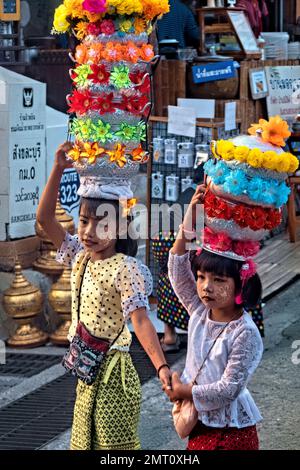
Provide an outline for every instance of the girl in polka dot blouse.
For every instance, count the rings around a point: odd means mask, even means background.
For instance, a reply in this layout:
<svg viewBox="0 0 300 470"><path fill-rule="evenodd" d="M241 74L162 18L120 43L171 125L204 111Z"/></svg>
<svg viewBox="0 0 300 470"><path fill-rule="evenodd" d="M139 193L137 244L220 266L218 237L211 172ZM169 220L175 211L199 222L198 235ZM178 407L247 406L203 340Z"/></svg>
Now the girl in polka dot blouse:
<svg viewBox="0 0 300 470"><path fill-rule="evenodd" d="M170 387L170 373L155 330L147 314L149 309L148 298L152 290L152 277L147 267L134 258L137 251L137 242L129 237L128 230L131 218L122 214L122 207L117 200L106 200L82 198L80 202L78 234L73 236L67 233L55 218L55 210L60 181L65 168L71 167L65 156L71 146L68 142L59 147L56 153L54 166L41 198L37 211L37 219L51 240L58 249L56 260L72 268L71 282L72 296L72 322L69 332L70 342L75 334L77 323L78 291L81 283L80 308L80 320L94 336L112 341L121 333L110 349L93 384L87 385L81 381L78 381L71 440L71 449L86 450L94 449L123 450L132 450L141 448L137 431L140 413L141 389L139 378L133 365L129 351L131 340L131 335L126 322L130 318L137 337L157 370L163 387Z"/></svg>

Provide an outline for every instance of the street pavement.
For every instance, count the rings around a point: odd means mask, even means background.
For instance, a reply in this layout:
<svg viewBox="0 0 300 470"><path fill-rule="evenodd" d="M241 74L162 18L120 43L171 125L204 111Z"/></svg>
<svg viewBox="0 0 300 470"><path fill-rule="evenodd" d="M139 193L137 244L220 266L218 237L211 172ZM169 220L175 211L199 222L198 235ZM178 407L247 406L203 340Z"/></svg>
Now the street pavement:
<svg viewBox="0 0 300 470"><path fill-rule="evenodd" d="M299 405L300 391L300 280L289 287L269 301L264 308L266 337L264 340L265 348L263 359L249 386L264 418L263 422L259 426L259 435L262 449L300 450L300 409ZM185 442L178 438L172 425L171 410L172 406L162 392L159 381L155 377L142 386L143 395L140 433L142 448L146 450L180 450L185 448ZM55 365L35 376L22 380L0 377L0 408L29 393L44 384L63 374L63 370L60 365ZM70 436L70 429L45 445L43 449L54 449L61 450L68 449ZM45 347L37 350L29 350L47 354L61 354L59 348ZM181 371L184 364L184 357L172 369ZM299 353L293 347L298 347Z"/></svg>

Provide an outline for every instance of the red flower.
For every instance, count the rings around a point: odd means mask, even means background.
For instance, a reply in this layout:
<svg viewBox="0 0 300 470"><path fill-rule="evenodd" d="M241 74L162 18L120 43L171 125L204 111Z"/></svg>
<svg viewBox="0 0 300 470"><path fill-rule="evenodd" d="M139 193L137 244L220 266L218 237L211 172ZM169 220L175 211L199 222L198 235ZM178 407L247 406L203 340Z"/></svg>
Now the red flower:
<svg viewBox="0 0 300 470"><path fill-rule="evenodd" d="M88 76L88 78L92 80L94 83L107 84L109 80L110 74L107 70L105 66L106 65L98 65L94 64L90 66L93 72L93 73Z"/></svg>
<svg viewBox="0 0 300 470"><path fill-rule="evenodd" d="M114 22L111 20L103 20L100 25L101 34L102 33L106 35L111 35L115 33L115 29Z"/></svg>
<svg viewBox="0 0 300 470"><path fill-rule="evenodd" d="M241 205L237 205L234 210L233 218L235 222L237 222L240 226L244 228L248 226L248 222L249 216L248 218L248 213L247 209L243 206Z"/></svg>
<svg viewBox="0 0 300 470"><path fill-rule="evenodd" d="M254 256L258 253L260 246L259 242L251 241L244 242L242 241L236 241L238 242L234 242L234 245L233 250L237 255L242 256L245 258L248 258Z"/></svg>
<svg viewBox="0 0 300 470"><path fill-rule="evenodd" d="M264 228L267 220L268 213L263 209L259 207L257 207L250 210L249 209L248 220L248 225L254 230L259 230Z"/></svg>
<svg viewBox="0 0 300 470"><path fill-rule="evenodd" d="M100 96L96 101L96 108L97 110L101 115L107 113L112 113L116 111L115 107L112 102L113 98L113 93L111 93L109 94Z"/></svg>
<svg viewBox="0 0 300 470"><path fill-rule="evenodd" d="M133 84L139 85L135 88L138 90L142 93L146 94L150 93L150 79L149 75L145 76L145 72L140 71L129 73L129 77Z"/></svg>
<svg viewBox="0 0 300 470"><path fill-rule="evenodd" d="M101 34L100 22L95 22L97 23L89 23L87 27L87 30L88 34L92 35L97 36L100 34Z"/></svg>
<svg viewBox="0 0 300 470"><path fill-rule="evenodd" d="M85 114L88 110L95 109L95 104L93 99L89 91L81 92L74 90L72 96L71 94L68 98L68 103L70 107L69 106L68 112L71 113L77 113L81 115Z"/></svg>
<svg viewBox="0 0 300 470"><path fill-rule="evenodd" d="M123 93L122 96L122 100L119 106L119 108L125 111L129 112L133 114L141 114L142 110L144 115L149 111L149 108L144 109L146 105L149 101L147 97L148 96L143 95L139 96L135 95L131 96L127 96L127 95Z"/></svg>

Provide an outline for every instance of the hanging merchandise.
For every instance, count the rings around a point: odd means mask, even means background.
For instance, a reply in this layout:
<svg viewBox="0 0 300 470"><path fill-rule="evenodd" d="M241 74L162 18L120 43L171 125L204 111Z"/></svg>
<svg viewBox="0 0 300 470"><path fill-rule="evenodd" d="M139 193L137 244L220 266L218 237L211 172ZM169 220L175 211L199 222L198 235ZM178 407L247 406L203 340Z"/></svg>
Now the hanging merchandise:
<svg viewBox="0 0 300 470"><path fill-rule="evenodd" d="M159 163L163 161L164 153L164 139L161 137L157 137L153 139L153 159L155 163Z"/></svg>
<svg viewBox="0 0 300 470"><path fill-rule="evenodd" d="M181 181L181 193L182 193L186 190L191 187L193 188L194 187L194 183L192 178L190 177L192 176L187 176L186 178L182 178Z"/></svg>
<svg viewBox="0 0 300 470"><path fill-rule="evenodd" d="M179 194L179 177L173 174L170 174L172 175L166 177L166 192L165 199L168 201L175 202L178 200Z"/></svg>
<svg viewBox="0 0 300 470"><path fill-rule="evenodd" d="M175 165L177 160L177 143L176 139L165 139L165 143L164 141L165 146L164 159L165 164L171 164Z"/></svg>
<svg viewBox="0 0 300 470"><path fill-rule="evenodd" d="M159 199L163 199L164 180L163 175L159 172L152 174L152 190L151 192L152 198Z"/></svg>
<svg viewBox="0 0 300 470"><path fill-rule="evenodd" d="M183 142L177 144L178 154L178 168L192 168L194 164L194 144L191 142Z"/></svg>

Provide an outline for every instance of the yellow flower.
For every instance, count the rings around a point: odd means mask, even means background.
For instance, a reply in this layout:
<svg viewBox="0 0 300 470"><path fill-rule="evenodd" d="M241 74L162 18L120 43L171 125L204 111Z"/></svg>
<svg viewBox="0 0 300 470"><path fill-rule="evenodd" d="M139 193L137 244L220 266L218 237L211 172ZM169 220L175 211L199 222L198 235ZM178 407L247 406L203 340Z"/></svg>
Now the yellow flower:
<svg viewBox="0 0 300 470"><path fill-rule="evenodd" d="M84 0L64 0L64 5L66 8L67 12L67 16L71 16L73 18L82 18L84 17L84 13L82 5L83 1Z"/></svg>
<svg viewBox="0 0 300 470"><path fill-rule="evenodd" d="M247 163L251 166L255 168L257 168L262 167L264 159L264 158L263 154L261 150L257 148L255 148L250 151L250 152L247 159Z"/></svg>
<svg viewBox="0 0 300 470"><path fill-rule="evenodd" d="M53 24L55 31L62 33L68 31L70 25L68 21L67 22L67 17L68 15L67 10L63 4L56 8L55 11Z"/></svg>
<svg viewBox="0 0 300 470"><path fill-rule="evenodd" d="M165 13L169 12L170 8L168 0L141 0L142 5L143 9L143 14L145 18L151 20L157 16L159 16Z"/></svg>
<svg viewBox="0 0 300 470"><path fill-rule="evenodd" d="M295 173L299 166L299 161L297 157L289 153L289 158L290 164L288 172L291 173Z"/></svg>
<svg viewBox="0 0 300 470"><path fill-rule="evenodd" d="M114 162L121 168L123 168L127 162L126 155L125 157L125 152L126 146L123 144L118 143L114 150L113 151L109 151L107 152L110 157L109 161Z"/></svg>
<svg viewBox="0 0 300 470"><path fill-rule="evenodd" d="M74 160L74 161L78 161L80 158L81 151L80 147L76 144L75 144L72 149L68 152L68 156Z"/></svg>
<svg viewBox="0 0 300 470"><path fill-rule="evenodd" d="M277 162L277 153L274 151L265 151L263 155L263 167L269 170L276 170Z"/></svg>
<svg viewBox="0 0 300 470"><path fill-rule="evenodd" d="M293 155L289 153L285 152L277 155L276 169L278 172L282 172L286 173L289 171L290 165L290 156L293 157Z"/></svg>
<svg viewBox="0 0 300 470"><path fill-rule="evenodd" d="M88 158L88 162L91 164L95 163L96 159L101 156L105 153L105 149L98 146L96 142L92 144L91 144L87 142L85 144L84 142L84 147L85 151L81 153L80 157L83 158Z"/></svg>
<svg viewBox="0 0 300 470"><path fill-rule="evenodd" d="M130 30L132 26L132 22L129 20L125 20L120 23L120 31L123 32L129 32L129 30Z"/></svg>
<svg viewBox="0 0 300 470"><path fill-rule="evenodd" d="M234 159L240 162L247 162L247 158L249 154L249 148L245 146L236 146L234 150Z"/></svg>
<svg viewBox="0 0 300 470"><path fill-rule="evenodd" d="M153 32L153 27L151 23L149 21L149 24L146 33L147 31L148 36L149 35Z"/></svg>
<svg viewBox="0 0 300 470"><path fill-rule="evenodd" d="M225 160L230 160L234 159L234 145L232 142L224 140L219 140L217 143L217 153Z"/></svg>
<svg viewBox="0 0 300 470"><path fill-rule="evenodd" d="M141 13L143 12L143 8L140 0L107 0L107 6L111 8L112 7L114 7L119 15L126 15L124 14L130 15L134 13Z"/></svg>
<svg viewBox="0 0 300 470"><path fill-rule="evenodd" d="M76 34L77 39L82 39L87 35L87 31L88 23L84 21L80 21L76 26L75 28Z"/></svg>

